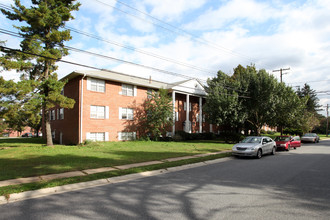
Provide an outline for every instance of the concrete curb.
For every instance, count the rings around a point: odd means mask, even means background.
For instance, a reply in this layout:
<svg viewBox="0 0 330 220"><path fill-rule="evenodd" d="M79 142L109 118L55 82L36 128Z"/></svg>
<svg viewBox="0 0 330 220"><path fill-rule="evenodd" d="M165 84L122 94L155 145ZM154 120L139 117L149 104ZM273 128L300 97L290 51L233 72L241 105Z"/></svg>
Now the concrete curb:
<svg viewBox="0 0 330 220"><path fill-rule="evenodd" d="M26 191L26 192L11 194L8 199L4 196L0 196L0 205L10 203L21 201L29 199L42 197L50 195L57 194L83 189L104 185L108 184L112 184L122 182L139 179L152 176L189 169L203 166L227 161L231 160L233 159L229 157L225 157L227 158L222 158L191 164L184 165L170 168L144 172L115 177L85 182L66 185L49 188L42 189L33 191Z"/></svg>

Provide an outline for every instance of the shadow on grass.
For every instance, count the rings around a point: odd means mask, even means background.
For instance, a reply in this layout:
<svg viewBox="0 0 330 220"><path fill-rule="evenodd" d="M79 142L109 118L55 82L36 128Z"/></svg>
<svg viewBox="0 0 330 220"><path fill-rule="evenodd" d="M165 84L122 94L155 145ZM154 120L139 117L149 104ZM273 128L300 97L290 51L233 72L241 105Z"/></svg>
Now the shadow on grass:
<svg viewBox="0 0 330 220"><path fill-rule="evenodd" d="M32 156L25 158L0 158L0 180L12 179L24 177L40 176L40 175L60 173L72 171L104 167L109 167L157 160L161 160L171 158L193 155L196 153L174 152L154 152L136 151L132 152L122 151L114 151L107 153L103 153L104 157L63 154L59 154L52 156Z"/></svg>
<svg viewBox="0 0 330 220"><path fill-rule="evenodd" d="M36 145L46 144L46 140L42 138L38 137L28 138L17 137L19 138L1 138L0 141L0 147L21 147L27 145L33 145L38 144Z"/></svg>

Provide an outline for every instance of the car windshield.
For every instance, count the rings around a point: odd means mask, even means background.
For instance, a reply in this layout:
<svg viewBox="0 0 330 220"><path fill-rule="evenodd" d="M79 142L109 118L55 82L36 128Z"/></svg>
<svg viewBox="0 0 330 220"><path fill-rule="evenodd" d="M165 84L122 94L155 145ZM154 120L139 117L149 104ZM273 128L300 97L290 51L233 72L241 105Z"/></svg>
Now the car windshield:
<svg viewBox="0 0 330 220"><path fill-rule="evenodd" d="M303 136L310 137L315 137L317 135L313 133L307 133Z"/></svg>
<svg viewBox="0 0 330 220"><path fill-rule="evenodd" d="M243 143L261 143L262 138L260 137L249 137L245 138L242 142Z"/></svg>
<svg viewBox="0 0 330 220"><path fill-rule="evenodd" d="M279 136L275 138L275 141L290 141L290 137L283 136Z"/></svg>

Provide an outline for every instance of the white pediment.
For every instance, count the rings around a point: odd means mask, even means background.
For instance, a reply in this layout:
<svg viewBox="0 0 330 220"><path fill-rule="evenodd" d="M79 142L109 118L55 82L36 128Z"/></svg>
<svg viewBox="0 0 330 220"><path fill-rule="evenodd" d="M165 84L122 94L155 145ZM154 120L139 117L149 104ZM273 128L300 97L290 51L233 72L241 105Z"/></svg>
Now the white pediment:
<svg viewBox="0 0 330 220"><path fill-rule="evenodd" d="M175 85L170 89L173 89L175 91L179 91L190 94L197 95L203 95L203 96L207 94L203 86L199 81L195 79L190 79L192 80L186 80L188 81L181 82Z"/></svg>

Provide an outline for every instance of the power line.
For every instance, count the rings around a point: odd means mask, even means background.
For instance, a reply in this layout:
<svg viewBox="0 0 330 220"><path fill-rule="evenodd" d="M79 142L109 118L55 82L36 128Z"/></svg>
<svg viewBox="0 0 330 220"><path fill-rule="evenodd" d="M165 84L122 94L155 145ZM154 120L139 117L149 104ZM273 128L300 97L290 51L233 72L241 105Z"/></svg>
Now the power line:
<svg viewBox="0 0 330 220"><path fill-rule="evenodd" d="M206 82L205 80L196 78L173 72L156 68L128 61L112 57L99 54L84 50L72 47L66 46L64 46L66 49L77 52L84 53L91 55L96 56L107 59L110 59L118 62L125 63L131 65L138 66L143 68L150 69L155 71L160 72L171 75L183 78L190 79L198 79L198 80ZM2 33L16 37L23 38L23 37L18 34L18 33L7 30L0 28L0 33ZM235 91L236 92L246 93L245 91L241 91L231 87L227 86L224 84L223 83L224 88Z"/></svg>
<svg viewBox="0 0 330 220"><path fill-rule="evenodd" d="M202 44L207 45L215 49L220 50L227 53L244 59L250 62L255 62L254 60L246 56L233 51L222 46L220 46L212 42L206 40L186 31L180 28L165 22L159 19L154 17L147 13L141 11L129 5L122 2L118 1L118 3L122 4L151 18L172 28L176 30L179 30L181 32L173 31L173 30L163 26L147 20L132 14L114 6L106 3L99 0L93 0L108 7L110 7L114 9L130 16L136 19L152 24L165 30L179 35L182 35L182 31L186 36L192 37L193 40Z"/></svg>
<svg viewBox="0 0 330 220"><path fill-rule="evenodd" d="M98 70L112 73L113 71L108 70L87 65L74 62L68 61L61 59L57 59L41 55L29 52L23 51L19 51L21 50L6 47L2 46L0 46L0 49L10 50L10 51L27 54L40 57L47 59L53 60L59 62L67 63L68 64L75 65L92 69L94 69ZM226 94L230 96L235 96L243 98L249 98L251 97L245 96L236 95L230 94ZM180 87L192 89L192 88L196 90L204 91L205 90L197 89L192 87L184 86L180 85ZM170 85L176 86L176 84L170 83L166 83ZM193 77L192 79L194 79Z"/></svg>
<svg viewBox="0 0 330 220"><path fill-rule="evenodd" d="M285 74L289 74L287 73L283 73L283 71L290 70L290 68L282 69L282 68L278 70L273 70L273 72L280 72L280 81L282 84L282 76Z"/></svg>
<svg viewBox="0 0 330 220"><path fill-rule="evenodd" d="M176 60L166 57L153 53L143 50L117 42L99 37L100 36L95 35L70 27L66 26L68 27L65 28L76 33L90 37L101 41L115 45L123 48L141 53L149 56L163 60L169 62L184 66L200 71L213 74L217 71L208 70L194 65L193 65Z"/></svg>

